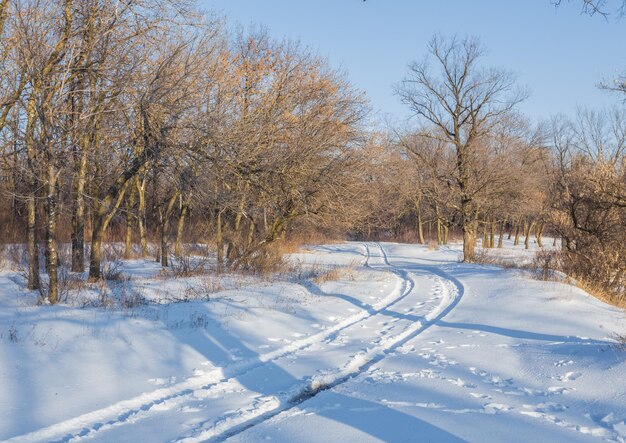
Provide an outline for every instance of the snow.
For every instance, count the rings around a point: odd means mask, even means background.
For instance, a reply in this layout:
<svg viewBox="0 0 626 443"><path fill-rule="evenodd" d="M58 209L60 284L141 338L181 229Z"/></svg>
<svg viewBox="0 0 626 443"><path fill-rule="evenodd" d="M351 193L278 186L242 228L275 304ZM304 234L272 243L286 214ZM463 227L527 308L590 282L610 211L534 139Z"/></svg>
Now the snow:
<svg viewBox="0 0 626 443"><path fill-rule="evenodd" d="M138 293L146 303L128 307L94 307L87 301L97 299L100 288L88 287L62 306L35 306L36 294L25 291L19 273L9 270L0 272L0 440L27 442L44 441L227 441L231 442L282 441L626 441L626 353L615 346L614 336L625 332L625 312L601 302L571 285L534 280L522 271L458 263L459 245L432 250L416 245L353 242L313 247L289 257L303 268L339 269L338 280L318 283L304 272L299 278L264 279L230 275L212 277L210 292L203 277L176 278L159 274L159 266L147 260L124 261L120 269L129 278L112 286L111 295ZM501 256L528 261L533 254L507 242Z"/></svg>

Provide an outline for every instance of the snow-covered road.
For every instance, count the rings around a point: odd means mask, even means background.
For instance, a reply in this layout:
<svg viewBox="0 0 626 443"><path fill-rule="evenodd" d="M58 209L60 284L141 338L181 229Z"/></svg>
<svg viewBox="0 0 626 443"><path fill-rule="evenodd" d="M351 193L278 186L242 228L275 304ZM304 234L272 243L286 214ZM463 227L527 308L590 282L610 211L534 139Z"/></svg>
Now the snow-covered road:
<svg viewBox="0 0 626 443"><path fill-rule="evenodd" d="M626 433L625 356L612 346L609 335L625 324L623 312L606 305L567 285L530 280L513 271L456 263L456 249L433 251L413 245L368 243L333 246L313 253L330 262L341 255L362 257L358 279L304 285L313 299L299 309L307 309L307 319L322 319L326 322L301 324L302 316L286 315L274 318L267 311L251 308L255 328L243 335L235 325L217 330L218 325L208 324L202 329L206 340L232 358L223 359L214 351L195 345L204 360L187 376L161 382L152 390L141 389L137 394L75 414L28 431L6 436L11 442L54 441L257 441L267 439L278 441L574 441L598 440L624 441ZM265 337L267 344L260 344L251 337ZM251 323L245 317L238 323Z"/></svg>

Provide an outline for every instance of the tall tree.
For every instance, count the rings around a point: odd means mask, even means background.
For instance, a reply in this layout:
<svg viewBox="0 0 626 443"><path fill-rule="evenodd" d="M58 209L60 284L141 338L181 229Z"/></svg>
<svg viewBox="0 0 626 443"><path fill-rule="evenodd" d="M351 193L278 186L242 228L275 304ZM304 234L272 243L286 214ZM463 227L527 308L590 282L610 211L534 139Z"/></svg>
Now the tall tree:
<svg viewBox="0 0 626 443"><path fill-rule="evenodd" d="M459 193L461 222L464 246L464 261L471 261L474 255L477 210L476 199L481 190L477 182L477 169L480 165L481 141L501 119L512 111L526 96L526 92L516 87L514 75L510 72L495 68L484 68L479 64L485 52L478 39L471 37L446 39L435 35L428 44L428 54L422 61L411 63L408 76L396 87L396 92L417 116L434 127L437 131L426 133L428 137L447 143L454 148L456 156L454 183Z"/></svg>

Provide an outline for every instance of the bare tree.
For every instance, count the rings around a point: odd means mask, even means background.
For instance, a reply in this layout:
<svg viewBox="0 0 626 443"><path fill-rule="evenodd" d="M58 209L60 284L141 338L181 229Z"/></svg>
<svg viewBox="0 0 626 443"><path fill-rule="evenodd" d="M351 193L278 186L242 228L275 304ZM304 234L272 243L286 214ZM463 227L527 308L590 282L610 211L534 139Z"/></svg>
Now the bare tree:
<svg viewBox="0 0 626 443"><path fill-rule="evenodd" d="M481 139L485 137L499 121L512 111L526 96L525 92L516 88L514 75L510 72L494 68L483 69L479 64L484 51L479 41L473 37L445 39L435 35L428 45L428 55L423 61L412 63L409 68L409 74L396 88L397 93L416 115L436 128L436 132L428 133L428 137L451 145L455 149L456 165L453 180L460 196L460 208L464 245L464 261L472 261L476 236L477 196L482 190L476 181L477 170L480 164Z"/></svg>

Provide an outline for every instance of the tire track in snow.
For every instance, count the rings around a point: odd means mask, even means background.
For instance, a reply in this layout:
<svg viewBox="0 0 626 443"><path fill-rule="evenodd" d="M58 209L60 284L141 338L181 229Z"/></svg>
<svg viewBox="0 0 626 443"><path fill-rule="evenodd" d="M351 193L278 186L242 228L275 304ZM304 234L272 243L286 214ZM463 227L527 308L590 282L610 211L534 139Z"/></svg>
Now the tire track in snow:
<svg viewBox="0 0 626 443"><path fill-rule="evenodd" d="M248 407L220 417L213 421L210 428L206 428L207 422L202 423L186 437L180 438L177 442L186 443L225 440L297 406L326 390L331 389L360 375L393 351L418 335L444 317L459 304L465 290L461 283L440 269L429 266L422 266L418 268L435 276L444 296L438 306L425 315L422 321L416 321L400 333L393 336L387 336L378 345L353 355L345 366L325 374L313 376L298 383L286 391L274 396L266 396L258 398ZM384 262L394 274L403 280L403 298L411 292L415 286L407 271L395 268L390 264L386 253L381 244L377 244ZM366 244L368 260L371 256L369 248Z"/></svg>
<svg viewBox="0 0 626 443"><path fill-rule="evenodd" d="M346 318L331 327L273 351L223 367L216 368L200 376L194 376L174 385L143 393L133 398L121 401L100 409L21 435L8 439L5 443L30 442L49 442L66 443L78 438L91 436L105 428L125 423L140 413L146 413L152 408L165 402L192 395L196 391L210 389L221 383L240 376L262 365L295 353L316 343L323 341L347 328L374 316L382 312L407 296L412 287L407 290L408 284L401 274L391 271L398 279L398 283L392 292L382 300L370 306L362 302L362 311ZM372 254L369 244L364 244L366 251L365 268L374 269L371 264ZM378 244L383 262L388 263L383 248Z"/></svg>

